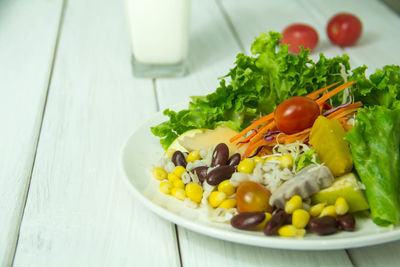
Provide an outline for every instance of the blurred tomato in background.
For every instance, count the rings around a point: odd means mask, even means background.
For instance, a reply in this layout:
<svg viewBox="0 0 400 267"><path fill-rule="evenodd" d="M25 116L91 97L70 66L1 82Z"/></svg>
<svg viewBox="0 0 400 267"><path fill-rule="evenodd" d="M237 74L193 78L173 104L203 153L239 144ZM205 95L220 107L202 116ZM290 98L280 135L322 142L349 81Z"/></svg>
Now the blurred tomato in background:
<svg viewBox="0 0 400 267"><path fill-rule="evenodd" d="M361 22L355 15L347 13L339 13L332 17L329 21L326 28L327 34L331 42L342 47L351 46L355 45L359 39L361 35L362 30L362 26Z"/></svg>
<svg viewBox="0 0 400 267"><path fill-rule="evenodd" d="M281 43L289 45L288 51L292 53L298 53L301 51L300 46L303 46L304 49L310 49L311 51L317 46L319 38L316 30L312 27L306 24L292 24L287 27L283 30L282 35Z"/></svg>

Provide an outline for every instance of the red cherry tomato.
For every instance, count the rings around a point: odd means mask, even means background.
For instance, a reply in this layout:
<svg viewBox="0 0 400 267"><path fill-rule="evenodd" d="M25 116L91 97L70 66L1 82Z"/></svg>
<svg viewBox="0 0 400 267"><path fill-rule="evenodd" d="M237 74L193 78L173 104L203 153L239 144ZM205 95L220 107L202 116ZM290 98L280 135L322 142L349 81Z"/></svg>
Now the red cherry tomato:
<svg viewBox="0 0 400 267"><path fill-rule="evenodd" d="M282 33L282 38L280 42L283 44L289 44L288 51L292 53L298 53L301 51L300 46L303 46L304 50L309 48L311 52L318 44L318 34L315 29L308 25L304 24L292 24L284 29Z"/></svg>
<svg viewBox="0 0 400 267"><path fill-rule="evenodd" d="M287 134L291 134L299 132L312 126L314 122L320 114L320 109L317 103L313 100L309 98L302 96L296 96L288 99L279 104L274 113L275 122L279 130Z"/></svg>
<svg viewBox="0 0 400 267"><path fill-rule="evenodd" d="M273 208L269 205L269 201L271 194L264 186L258 183L251 181L245 181L240 184L237 189L236 196L237 208L239 213L246 212L258 212L263 211L272 212Z"/></svg>
<svg viewBox="0 0 400 267"><path fill-rule="evenodd" d="M357 42L361 35L362 29L362 25L360 20L355 16L351 14L345 13L339 13L330 19L327 25L326 31L329 38L332 43L338 45L342 47L354 45Z"/></svg>

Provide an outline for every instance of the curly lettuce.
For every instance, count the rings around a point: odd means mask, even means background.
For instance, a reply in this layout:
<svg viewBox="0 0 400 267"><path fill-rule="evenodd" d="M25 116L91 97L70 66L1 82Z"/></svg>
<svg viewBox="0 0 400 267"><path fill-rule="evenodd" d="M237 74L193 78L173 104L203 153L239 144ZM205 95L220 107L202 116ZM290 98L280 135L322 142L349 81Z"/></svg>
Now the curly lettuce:
<svg viewBox="0 0 400 267"><path fill-rule="evenodd" d="M327 59L322 53L316 63L309 58L309 50L303 50L298 54L288 53L288 46L279 44L281 34L276 32L268 32L256 37L251 47L252 56L248 56L242 53L237 54L235 65L220 81L219 87L213 93L203 96L196 96L192 97L188 108L178 112L168 109L162 113L170 119L151 128L152 133L160 138L160 142L165 150L181 134L189 130L201 128L212 129L220 125L227 126L235 130L240 131L249 125L251 121L273 111L279 103L292 96L304 95L315 90L345 79L357 81L351 91L356 100L361 100L365 106L381 105L391 108L400 106L400 67L395 65L385 66L368 77L365 76L366 66L359 67L350 71L349 56L345 55ZM332 105L337 105L343 102L343 93L339 93L330 100Z"/></svg>
<svg viewBox="0 0 400 267"><path fill-rule="evenodd" d="M177 112L167 109L162 113L170 118L169 120L151 128L152 133L161 138L160 142L165 150L180 134L189 130L199 128L213 129L219 125L225 125L239 131L249 125L252 120L273 111L279 103L292 96L303 95L338 81L343 81L341 74L342 68L347 73L350 67L348 55L328 59L322 53L318 62L313 62L309 57L309 50L303 50L298 54L292 54L288 52L288 46L278 44L282 34L275 32L269 32L268 34L264 33L257 37L251 47L252 56L248 56L242 53L237 54L235 65L226 76L222 77L218 88L213 93L203 96L192 97L188 109ZM333 102L340 103L341 99L334 98Z"/></svg>
<svg viewBox="0 0 400 267"><path fill-rule="evenodd" d="M381 69L377 69L375 73L370 75L369 78L366 77L365 72L367 68L365 65L352 70L352 75L348 78L357 82L352 88L355 99L362 102L364 106L376 106L374 105L383 106L389 108L393 108L400 107L400 66L396 65L386 65Z"/></svg>

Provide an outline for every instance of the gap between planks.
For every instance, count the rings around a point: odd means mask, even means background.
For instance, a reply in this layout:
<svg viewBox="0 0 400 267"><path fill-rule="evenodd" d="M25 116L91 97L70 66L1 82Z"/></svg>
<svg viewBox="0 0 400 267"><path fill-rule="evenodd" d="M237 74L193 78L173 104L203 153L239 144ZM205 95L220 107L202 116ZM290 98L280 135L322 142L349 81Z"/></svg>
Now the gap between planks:
<svg viewBox="0 0 400 267"><path fill-rule="evenodd" d="M240 39L238 34L235 29L232 22L231 21L220 0L215 0L218 7L228 27L232 34L234 39L237 43L241 51L244 52L244 47ZM175 224L174 223L174 228L176 237L177 247L179 257L180 267L183 267L182 253L180 243L179 230L179 226ZM153 88L156 104L156 108L158 113L160 110L160 104L159 96L157 92L157 79L152 80L153 84Z"/></svg>
<svg viewBox="0 0 400 267"><path fill-rule="evenodd" d="M228 13L225 9L221 1L222 0L215 0L216 3L232 35L234 39L237 43L240 49L245 54L245 50L244 45L241 40L239 35L235 28L233 23ZM179 238L178 227L179 226L175 225L176 236L181 266L183 266L182 257L179 242ZM344 250L351 264L351 265L355 266L354 262L349 251L346 249ZM155 98L156 96L157 106L157 110L159 111L160 109L158 97L156 93L156 84L154 80L153 86L154 84Z"/></svg>
<svg viewBox="0 0 400 267"><path fill-rule="evenodd" d="M20 235L21 227L24 215L29 193L32 177L33 172L36 160L39 143L45 114L46 110L49 93L52 80L55 63L56 58L59 44L60 37L65 15L67 3L68 0L63 0L57 32L55 46L54 44L54 49L50 72L43 106L41 114L41 118L40 125L36 141L35 147L35 151L30 172L28 180L27 186L24 197L24 202L19 220L17 223L18 225L18 230L14 248L13 247L11 266L15 265L14 264L15 258L18 246Z"/></svg>
<svg viewBox="0 0 400 267"><path fill-rule="evenodd" d="M349 250L347 249L345 249L346 254L350 262L353 266L356 266Z"/></svg>
<svg viewBox="0 0 400 267"><path fill-rule="evenodd" d="M175 231L176 242L176 246L178 253L180 267L183 267L182 255L181 250L179 234L178 227L175 223L174 226L173 231ZM152 80L154 96L156 104L156 111L158 112L160 111L159 96L157 92L157 80L158 79L154 78Z"/></svg>
<svg viewBox="0 0 400 267"><path fill-rule="evenodd" d="M216 0L216 3L228 27L232 34L234 39L237 43L240 49L243 53L246 53L245 50L244 46L240 38L238 33L234 27L233 23L228 14L228 13L223 6L223 5L221 2L221 0Z"/></svg>

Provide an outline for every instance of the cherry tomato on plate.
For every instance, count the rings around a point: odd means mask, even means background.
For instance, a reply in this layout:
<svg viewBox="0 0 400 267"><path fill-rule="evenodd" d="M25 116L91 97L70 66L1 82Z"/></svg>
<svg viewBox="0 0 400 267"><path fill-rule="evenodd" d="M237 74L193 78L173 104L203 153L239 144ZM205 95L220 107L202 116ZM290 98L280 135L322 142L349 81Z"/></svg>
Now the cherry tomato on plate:
<svg viewBox="0 0 400 267"><path fill-rule="evenodd" d="M269 201L271 194L264 186L256 182L250 181L245 181L240 184L237 189L236 196L237 208L239 213L246 212L272 212L273 208L269 205Z"/></svg>
<svg viewBox="0 0 400 267"><path fill-rule="evenodd" d="M317 103L313 100L307 97L301 96L296 96L288 99L279 104L274 113L275 122L279 130L284 133L289 134L293 134L299 132L312 126L314 122L320 114L320 109Z"/></svg>
<svg viewBox="0 0 400 267"><path fill-rule="evenodd" d="M361 22L355 15L347 13L339 13L332 17L329 21L326 28L327 34L331 42L342 47L354 45L359 39L361 35L362 30L362 26Z"/></svg>
<svg viewBox="0 0 400 267"><path fill-rule="evenodd" d="M318 42L318 34L316 30L312 27L308 25L304 24L292 24L285 28L282 33L282 38L280 42L283 44L288 44L289 46L288 51L292 53L298 53L301 51L300 46L303 46L304 49L310 49L311 51L317 46Z"/></svg>

